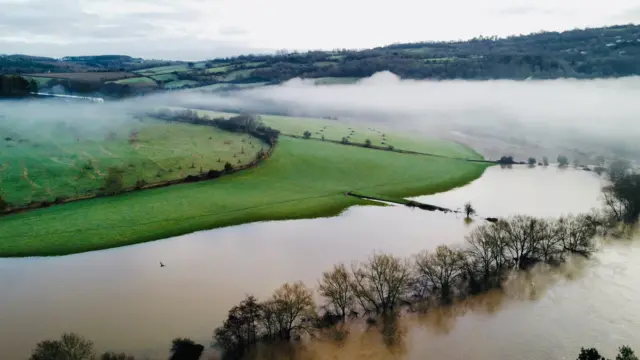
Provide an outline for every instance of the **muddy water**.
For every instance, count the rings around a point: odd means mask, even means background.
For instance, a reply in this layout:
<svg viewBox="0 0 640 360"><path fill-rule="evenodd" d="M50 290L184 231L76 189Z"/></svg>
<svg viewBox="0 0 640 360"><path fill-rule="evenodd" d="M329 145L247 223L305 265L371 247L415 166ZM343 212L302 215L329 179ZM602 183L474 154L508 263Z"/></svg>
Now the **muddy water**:
<svg viewBox="0 0 640 360"><path fill-rule="evenodd" d="M314 286L321 273L335 263L366 259L375 250L405 256L443 244L458 244L474 225L465 225L460 216L396 207L355 207L336 218L260 223L203 232L155 242L111 250L54 258L0 259L0 347L4 359L25 359L37 341L58 336L65 331L76 331L93 340L98 350L116 350L153 358L165 359L171 338L188 336L208 346L213 328L219 324L228 309L248 292L263 298L284 282L302 280ZM640 348L640 250L633 241L607 245L594 261L571 265L568 271L553 276L545 275L513 282L507 296L490 295L446 312L435 312L426 317L408 319L402 353L375 352L377 358L395 356L412 359L465 359L472 355L474 359L518 358L522 359L571 358L581 345L598 345L608 352L625 343ZM549 216L585 211L599 204L600 181L594 174L581 171L521 167L508 170L494 167L469 186L419 200L453 209L471 200L481 216L504 216L516 213ZM363 353L363 345L372 351L377 344L363 340L371 334L366 332L353 336L354 356ZM312 344L328 356L333 345ZM160 269L160 260L167 266Z"/></svg>

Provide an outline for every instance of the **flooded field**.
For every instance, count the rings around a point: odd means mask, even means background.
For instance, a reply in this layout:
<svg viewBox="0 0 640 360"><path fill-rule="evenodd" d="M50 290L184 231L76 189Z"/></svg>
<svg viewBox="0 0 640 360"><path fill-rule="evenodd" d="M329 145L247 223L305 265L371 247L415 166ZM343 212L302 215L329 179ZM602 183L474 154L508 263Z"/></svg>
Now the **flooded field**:
<svg viewBox="0 0 640 360"><path fill-rule="evenodd" d="M52 258L0 259L0 347L6 359L26 359L38 340L58 337L62 332L73 331L93 340L98 350L115 350L156 359L167 358L171 338L188 337L209 346L213 329L220 324L228 309L249 293L263 299L284 282L301 280L314 287L322 272L336 263L367 259L375 250L405 256L443 244L459 244L475 224L466 225L461 216L397 207L353 207L337 218L260 223L202 232L155 242L110 250ZM602 246L602 250L593 260L572 262L553 273L536 273L512 281L504 294L492 293L452 308L440 310L421 317L411 316L402 322L407 329L401 353L391 353L382 343L365 341L369 333L354 334L345 349L353 349L353 357L425 359L509 359L574 359L581 346L599 346L609 357L618 346L626 344L640 349L640 313L634 310L640 300L640 248L635 242L622 240ZM518 213L550 217L585 211L599 206L601 180L593 173L568 169L515 167L509 170L492 167L481 178L467 186L444 193L416 198L423 202L450 208L460 208L470 200L481 216L501 217ZM335 358L337 347L324 343L311 343L308 350L316 354L310 358ZM160 269L160 260L167 266Z"/></svg>

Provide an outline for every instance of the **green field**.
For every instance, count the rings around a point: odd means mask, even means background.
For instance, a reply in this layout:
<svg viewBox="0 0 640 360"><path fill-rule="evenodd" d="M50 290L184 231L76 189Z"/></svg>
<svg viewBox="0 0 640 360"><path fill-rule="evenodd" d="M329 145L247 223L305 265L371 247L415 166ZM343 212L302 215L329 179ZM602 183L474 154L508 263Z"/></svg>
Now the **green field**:
<svg viewBox="0 0 640 360"><path fill-rule="evenodd" d="M156 82L152 79L148 77L133 77L135 78L130 78L114 81L115 83L120 84L125 84L137 86L155 86Z"/></svg>
<svg viewBox="0 0 640 360"><path fill-rule="evenodd" d="M190 70L187 64L181 64L179 65L163 66L145 69L134 71L135 72L142 75L155 75L176 72L185 72Z"/></svg>
<svg viewBox="0 0 640 360"><path fill-rule="evenodd" d="M312 133L311 138L320 139L324 136L326 140L341 141L343 137L348 137L349 142L363 145L368 138L373 145L385 147L391 145L397 150L403 150L420 152L443 156L467 159L483 159L480 155L461 144L439 139L428 139L393 133L382 127L376 126L350 125L340 121L324 119L266 115L261 115L262 121L267 125L279 130L284 134L289 135L302 136L306 130ZM207 115L213 118L218 117L228 118L237 114L197 110L200 115Z"/></svg>
<svg viewBox="0 0 640 360"><path fill-rule="evenodd" d="M113 167L124 169L124 187L133 187L139 179L151 184L198 174L202 170L221 170L227 161L234 165L245 164L253 160L261 147L267 149L268 145L247 135L225 132L212 127L167 123L152 119L132 120L123 125L108 129L94 129L90 132L78 127L62 123L40 125L38 133L27 127L26 131L0 126L0 193L7 202L14 206L24 205L33 201L51 201L58 197L73 197L97 193L103 185L108 168ZM138 131L137 140L130 144L130 133Z"/></svg>
<svg viewBox="0 0 640 360"><path fill-rule="evenodd" d="M348 146L327 142L281 137L273 156L258 167L208 182L180 185L116 196L76 202L4 217L0 223L0 256L60 255L127 245L202 230L256 221L315 217L335 215L351 205L364 204L361 200L343 195L347 191L357 191L364 194L387 196L408 196L443 191L466 183L480 176L487 165L443 158L406 154Z"/></svg>
<svg viewBox="0 0 640 360"><path fill-rule="evenodd" d="M150 76L150 77L155 80L158 81L170 82L171 81L178 80L178 76L177 75L172 73L170 73L166 74L154 75Z"/></svg>
<svg viewBox="0 0 640 360"><path fill-rule="evenodd" d="M205 71L207 73L224 73L228 71L232 66L226 65L225 66L221 66L210 68Z"/></svg>
<svg viewBox="0 0 640 360"><path fill-rule="evenodd" d="M168 89L176 89L181 88L187 86L193 86L198 84L198 82L197 81L189 80L175 80L177 81L172 81L165 84L164 87Z"/></svg>

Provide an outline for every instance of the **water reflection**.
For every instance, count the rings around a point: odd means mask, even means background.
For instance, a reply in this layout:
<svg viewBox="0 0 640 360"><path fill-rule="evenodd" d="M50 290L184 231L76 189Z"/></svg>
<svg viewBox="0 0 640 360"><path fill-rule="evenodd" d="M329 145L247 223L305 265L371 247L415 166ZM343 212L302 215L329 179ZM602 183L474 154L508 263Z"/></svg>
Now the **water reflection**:
<svg viewBox="0 0 640 360"><path fill-rule="evenodd" d="M0 259L0 348L7 359L26 358L36 342L45 338L55 338L65 331L76 331L93 340L99 350L111 349L154 358L165 358L171 341L175 337L188 337L209 345L213 328L221 322L229 308L249 293L263 299L284 282L301 280L313 286L322 272L336 263L366 259L374 250L405 256L443 244L457 244L479 221L465 226L462 216L397 207L354 207L338 218L262 223L210 231L129 247L56 258ZM426 355L438 359L466 359L471 353L474 359L518 358L561 358L585 345L598 345L609 354L623 342L640 348L638 312L633 310L640 299L636 286L640 272L640 255L635 242L610 245L595 260L550 277L532 274L530 278L515 281L503 295L492 293L464 304L407 319L402 351L389 349L382 340L380 331L367 331L364 325L350 332L344 342L320 341L306 344L303 359L345 358L341 350L355 358L387 359L392 358L424 359ZM488 170L482 178L463 188L418 199L424 202L451 208L461 207L470 200L481 216L506 216L517 212L540 216L553 216L584 211L598 205L600 181L594 174L582 171L518 167L502 170L496 167ZM158 261L165 263L166 268L159 268ZM532 291L526 284L536 284Z"/></svg>

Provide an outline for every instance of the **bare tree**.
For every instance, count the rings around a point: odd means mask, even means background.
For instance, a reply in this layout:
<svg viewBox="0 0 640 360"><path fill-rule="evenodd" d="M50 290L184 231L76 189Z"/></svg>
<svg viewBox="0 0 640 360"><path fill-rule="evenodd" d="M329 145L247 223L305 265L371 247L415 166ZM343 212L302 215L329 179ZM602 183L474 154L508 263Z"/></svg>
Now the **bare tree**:
<svg viewBox="0 0 640 360"><path fill-rule="evenodd" d="M281 340L289 340L294 336L310 330L311 320L316 316L313 298L312 291L301 282L297 282L293 284L286 283L280 288L276 290L272 298L275 312L274 316L276 328L275 332Z"/></svg>
<svg viewBox="0 0 640 360"><path fill-rule="evenodd" d="M232 356L241 357L247 349L255 345L258 339L258 325L260 320L261 312L260 306L255 297L249 295L238 305L233 307L229 312L228 316L223 325L215 329L214 334L214 339L218 347L228 356Z"/></svg>
<svg viewBox="0 0 640 360"><path fill-rule="evenodd" d="M546 234L545 231L545 224L544 220L538 219L528 216L518 215L507 221L499 222L498 226L501 226L503 231L505 231L505 250L506 254L515 267L523 269L535 261L535 252L538 244Z"/></svg>
<svg viewBox="0 0 640 360"><path fill-rule="evenodd" d="M425 251L417 255L415 261L415 268L416 276L426 279L430 285L432 291L437 294L441 301L445 303L451 302L453 295L453 291L456 284L463 272L465 259L464 254L461 250L453 249L446 246L439 246L433 254Z"/></svg>
<svg viewBox="0 0 640 360"><path fill-rule="evenodd" d="M385 313L392 311L396 306L401 297L406 294L410 284L411 279L410 268L407 261L385 254L375 254L366 262L352 265L353 281L352 287L357 300L362 307L367 312L374 311L378 314Z"/></svg>
<svg viewBox="0 0 640 360"><path fill-rule="evenodd" d="M467 220L468 219L472 216L476 214L476 211L473 207L471 203L472 202L467 202L464 206L464 211L466 215Z"/></svg>
<svg viewBox="0 0 640 360"><path fill-rule="evenodd" d="M60 340L46 340L39 343L33 351L30 360L89 360L94 357L93 348L93 343L79 335L72 333L66 333L61 336Z"/></svg>
<svg viewBox="0 0 640 360"><path fill-rule="evenodd" d="M471 290L475 292L479 292L499 285L506 267L506 259L504 255L504 249L506 242L505 233L502 231L503 227L495 224L489 224L480 226L475 229L465 238L468 246L466 250L467 256L467 261L466 268L469 279Z"/></svg>
<svg viewBox="0 0 640 360"><path fill-rule="evenodd" d="M572 216L559 219L558 223L561 228L562 234L562 241L564 250L581 254L587 256L594 251L593 239L597 233L597 226L591 215L586 214L582 214L577 216Z"/></svg>
<svg viewBox="0 0 640 360"><path fill-rule="evenodd" d="M355 297L352 286L353 280L353 276L349 273L344 264L338 264L340 265L335 265L332 271L323 273L323 277L319 285L319 291L320 295L327 299L328 303L333 309L335 314L339 315L344 320L348 312L353 306L355 302Z"/></svg>

